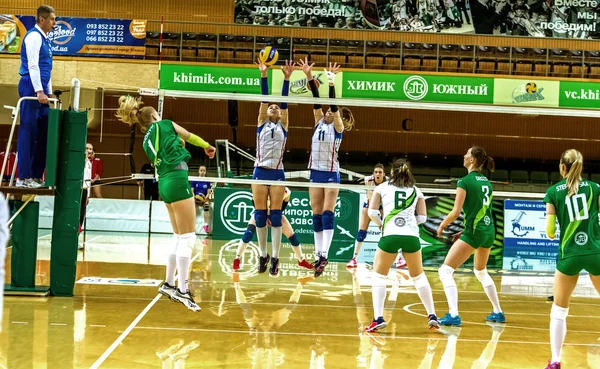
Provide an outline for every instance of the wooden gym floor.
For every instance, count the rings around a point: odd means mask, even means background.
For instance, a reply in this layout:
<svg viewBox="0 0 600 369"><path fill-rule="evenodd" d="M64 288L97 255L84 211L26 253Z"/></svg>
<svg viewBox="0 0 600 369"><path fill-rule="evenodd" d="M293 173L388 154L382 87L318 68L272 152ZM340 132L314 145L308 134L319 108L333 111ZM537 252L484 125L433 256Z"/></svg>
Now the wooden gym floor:
<svg viewBox="0 0 600 369"><path fill-rule="evenodd" d="M382 333L366 334L362 331L372 318L369 267L362 264L355 273L347 271L344 263L331 263L323 276L315 280L296 266L289 245L285 244L281 255L280 277L256 274L256 248L251 244L241 273L232 273L231 265L238 240L227 242L198 238L190 277L192 290L203 310L197 314L157 294L156 284L164 278L164 249L171 236L154 234L149 246L147 237L125 234L88 234L85 250L81 251L74 298L41 298L5 297L2 333L0 337L0 368L20 369L47 368L161 368L165 369L204 368L305 368L309 369L356 368L457 368L544 368L550 356L548 329L551 303L545 301L551 292L552 276L535 273L493 273L508 320L506 325L487 326L484 318L492 309L479 283L467 267L456 274L463 327L437 332L428 331L422 306L411 283L395 270L390 273L385 315L389 325ZM563 368L600 368L600 302L587 277L582 277L571 307L565 348L563 352ZM40 234L37 275L38 284L49 284L49 234ZM435 268L428 268L427 273L433 289L438 315L446 314L447 306ZM305 252L311 252L312 245L305 245Z"/></svg>

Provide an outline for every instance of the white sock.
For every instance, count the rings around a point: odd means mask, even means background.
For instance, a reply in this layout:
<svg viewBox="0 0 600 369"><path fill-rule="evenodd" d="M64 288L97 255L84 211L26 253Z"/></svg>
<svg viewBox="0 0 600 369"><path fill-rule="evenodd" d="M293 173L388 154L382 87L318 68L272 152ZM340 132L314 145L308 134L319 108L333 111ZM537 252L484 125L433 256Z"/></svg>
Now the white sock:
<svg viewBox="0 0 600 369"><path fill-rule="evenodd" d="M372 295L374 314L374 319L378 319L378 318L383 316L383 310L385 302L386 296L386 282L387 276L375 273L373 277L372 288Z"/></svg>
<svg viewBox="0 0 600 369"><path fill-rule="evenodd" d="M315 258L317 258L321 256L322 252L323 236L323 233L322 231L320 232L315 232L314 234L315 248Z"/></svg>
<svg viewBox="0 0 600 369"><path fill-rule="evenodd" d="M486 294L493 306L493 311L494 313L498 313L502 312L500 305L498 296L495 284L490 285L484 288Z"/></svg>
<svg viewBox="0 0 600 369"><path fill-rule="evenodd" d="M196 237L195 233L188 233L180 236L180 242L177 251L177 257L176 261L178 272L178 288L180 292L185 293L188 291L188 283L189 269L191 261L191 257L193 252Z"/></svg>
<svg viewBox="0 0 600 369"><path fill-rule="evenodd" d="M176 258L177 250L179 242L179 235L174 233L172 242L171 247L167 256L166 273L165 281L171 286L175 286L176 262Z"/></svg>
<svg viewBox="0 0 600 369"><path fill-rule="evenodd" d="M357 241L356 240L354 250L354 254L353 258L357 258L362 246L363 242Z"/></svg>
<svg viewBox="0 0 600 369"><path fill-rule="evenodd" d="M451 316L455 317L459 315L458 308L458 294L457 287L455 286L444 287L444 291L448 300L449 312Z"/></svg>
<svg viewBox="0 0 600 369"><path fill-rule="evenodd" d="M272 257L277 258L279 258L279 254L281 245L282 231L282 227L271 227Z"/></svg>
<svg viewBox="0 0 600 369"><path fill-rule="evenodd" d="M552 356L551 362L561 362L561 354L562 348L566 334L566 318L568 315L568 308L563 308L553 304L551 311L550 330L550 336Z"/></svg>
<svg viewBox="0 0 600 369"><path fill-rule="evenodd" d="M240 240L236 254L236 258L241 259L241 258L244 253L246 249L248 244Z"/></svg>
<svg viewBox="0 0 600 369"><path fill-rule="evenodd" d="M299 262L305 259L302 253L301 246L299 245L297 246L292 246L293 251L296 257Z"/></svg>
<svg viewBox="0 0 600 369"><path fill-rule="evenodd" d="M267 239L268 231L267 227L257 227L256 229L256 233L259 245L260 251L260 256L264 258L268 255L267 248Z"/></svg>
<svg viewBox="0 0 600 369"><path fill-rule="evenodd" d="M435 314L434 301L433 302L432 291L430 285L427 278L426 274L424 272L419 275L413 278L412 277L418 295L426 309L428 315Z"/></svg>
<svg viewBox="0 0 600 369"><path fill-rule="evenodd" d="M322 251L322 255L324 258L328 258L328 255L329 249L331 245L334 233L334 229L327 229L323 230L323 238Z"/></svg>

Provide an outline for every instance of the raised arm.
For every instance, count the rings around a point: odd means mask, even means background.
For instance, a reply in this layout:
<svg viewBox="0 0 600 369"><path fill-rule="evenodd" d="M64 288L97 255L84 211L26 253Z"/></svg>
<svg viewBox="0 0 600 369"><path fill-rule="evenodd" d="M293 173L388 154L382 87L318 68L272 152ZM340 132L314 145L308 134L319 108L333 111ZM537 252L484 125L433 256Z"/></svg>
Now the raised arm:
<svg viewBox="0 0 600 369"><path fill-rule="evenodd" d="M299 64L306 76L308 85L310 89L312 94L314 98L319 98L319 94L318 87L315 82L312 75L312 68L315 64L309 64L307 58L304 60L300 60ZM323 117L323 113L320 104L313 104L314 112L315 126Z"/></svg>
<svg viewBox="0 0 600 369"><path fill-rule="evenodd" d="M335 63L330 63L329 69L324 69L329 83L329 98L334 99L335 97L335 78L336 74L340 72L340 66ZM333 104L329 106L333 116L333 121L336 132L340 133L344 131L344 126L342 118L338 109L337 105Z"/></svg>
<svg viewBox="0 0 600 369"><path fill-rule="evenodd" d="M268 84L268 79L267 74L268 66L264 65L258 58L258 67L261 73L261 91L262 95L269 95ZM263 101L260 105L258 117L257 122L257 126L260 127L264 124L268 116L268 101Z"/></svg>
<svg viewBox="0 0 600 369"><path fill-rule="evenodd" d="M282 96L288 96L289 92L289 81L290 77L294 70L295 62L286 60L286 64L284 68L283 65L281 68L284 75L284 80L282 90ZM288 117L289 119L288 110L288 102L280 102L280 116L283 128L287 131L288 129Z"/></svg>
<svg viewBox="0 0 600 369"><path fill-rule="evenodd" d="M216 150L215 148L198 136L188 131L184 128L173 122L173 126L176 132L184 141L189 143L195 146L203 148L207 156L211 159L214 157Z"/></svg>

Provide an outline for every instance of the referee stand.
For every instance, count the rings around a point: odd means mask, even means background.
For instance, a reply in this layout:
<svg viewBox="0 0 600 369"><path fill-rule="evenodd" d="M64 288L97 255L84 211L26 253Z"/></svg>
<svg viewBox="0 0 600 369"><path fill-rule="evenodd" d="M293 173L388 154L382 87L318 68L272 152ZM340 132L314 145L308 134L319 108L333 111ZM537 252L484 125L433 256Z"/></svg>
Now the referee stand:
<svg viewBox="0 0 600 369"><path fill-rule="evenodd" d="M56 296L73 296L75 282L78 247L78 229L85 157L85 147L87 139L87 111L79 112L79 80L73 78L73 110L62 110L62 102L57 97L49 100L54 103L54 108L49 109L45 180L44 186L37 189L12 187L16 164L8 187L0 187L0 191L13 195L14 213L9 220L12 244L11 263L11 283L5 286L5 295L45 296L49 294ZM34 201L36 195L55 195L50 260L50 286L35 286L36 272L39 212L39 203ZM21 103L25 99L37 99L25 97L20 99L17 106L13 108L13 121L7 147L9 153ZM0 176L4 174L6 163L5 158Z"/></svg>

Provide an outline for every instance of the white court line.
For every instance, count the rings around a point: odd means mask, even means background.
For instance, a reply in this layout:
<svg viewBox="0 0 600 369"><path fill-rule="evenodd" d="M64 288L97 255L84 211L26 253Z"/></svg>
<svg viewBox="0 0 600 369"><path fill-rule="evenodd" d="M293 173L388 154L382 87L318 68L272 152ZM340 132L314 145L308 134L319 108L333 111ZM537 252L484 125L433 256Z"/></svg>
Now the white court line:
<svg viewBox="0 0 600 369"><path fill-rule="evenodd" d="M107 326L105 325L97 325L91 324L87 326L92 327L100 327L104 328Z"/></svg>
<svg viewBox="0 0 600 369"><path fill-rule="evenodd" d="M50 323L50 325L57 326L67 326L67 324L63 323Z"/></svg>
<svg viewBox="0 0 600 369"><path fill-rule="evenodd" d="M131 332L142 319L148 312L156 303L162 296L159 292L155 297L123 332L111 345L96 361L89 369L95 369L99 368L102 364L114 351L123 341ZM202 253L197 253L190 261L190 269L192 264Z"/></svg>
<svg viewBox="0 0 600 369"><path fill-rule="evenodd" d="M549 328L544 328L528 327L518 326L507 324L505 324L504 327L508 328L528 330L549 331ZM423 314L412 311L411 308L416 305L423 305L419 302L417 303L409 304L404 306L403 309L407 312L414 315L426 317L428 314ZM572 330L568 331L572 333L595 334L600 334L600 331L588 331ZM462 323L464 323L476 325L480 325L487 326L487 323L482 323L466 321L463 320ZM461 303L466 302L476 302L489 301L487 300L460 300Z"/></svg>
<svg viewBox="0 0 600 369"><path fill-rule="evenodd" d="M141 326L134 329L141 330L186 331L197 332L230 333L248 334L248 330L230 330L191 328L180 328L158 327L149 327ZM360 337L360 334L346 334L306 332L270 332L268 333L283 336L297 336L320 337L346 337L351 338ZM382 336L382 338L398 340L396 339L417 340L431 340L431 336L424 337L420 336ZM503 344L519 344L542 345L548 345L549 342L522 341L502 340L497 341ZM461 342L489 342L489 339L460 339ZM593 346L593 344L573 343L565 343L564 346ZM428 332L426 328L423 328L424 332ZM437 333L432 331L431 334L439 334ZM440 334L443 334L440 330Z"/></svg>
<svg viewBox="0 0 600 369"><path fill-rule="evenodd" d="M15 324L28 324L28 322L13 321L10 323Z"/></svg>

